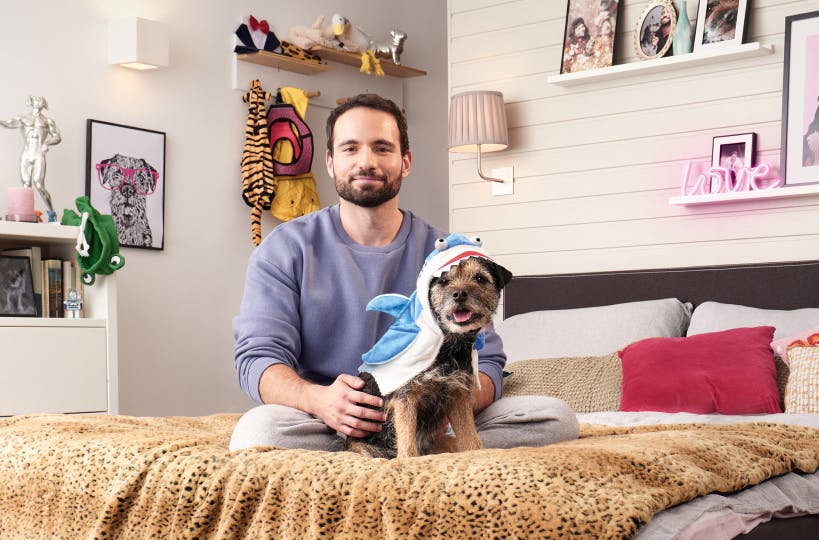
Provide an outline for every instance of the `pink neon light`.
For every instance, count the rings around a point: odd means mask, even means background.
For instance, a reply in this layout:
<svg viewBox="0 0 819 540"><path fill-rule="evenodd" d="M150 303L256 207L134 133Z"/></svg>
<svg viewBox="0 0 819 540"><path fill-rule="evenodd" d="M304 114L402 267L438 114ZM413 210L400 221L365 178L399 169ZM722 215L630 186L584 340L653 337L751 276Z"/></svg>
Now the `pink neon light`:
<svg viewBox="0 0 819 540"><path fill-rule="evenodd" d="M766 191L781 187L784 183L781 178L765 178L770 171L769 165L762 163L752 168L745 167L741 168L735 180L731 180L730 171L723 167L711 167L704 173L698 175L691 189L689 191L689 178L691 166L691 162L686 162L681 191L683 196L708 195L722 193L734 193L748 191Z"/></svg>

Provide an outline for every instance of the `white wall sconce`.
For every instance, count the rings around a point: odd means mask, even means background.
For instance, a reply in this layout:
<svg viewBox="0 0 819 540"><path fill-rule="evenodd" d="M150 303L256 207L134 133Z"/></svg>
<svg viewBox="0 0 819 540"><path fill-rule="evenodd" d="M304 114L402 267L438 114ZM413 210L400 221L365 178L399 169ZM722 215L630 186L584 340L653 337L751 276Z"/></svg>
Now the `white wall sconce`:
<svg viewBox="0 0 819 540"><path fill-rule="evenodd" d="M167 25L158 22L136 17L122 19L110 20L108 26L108 63L139 70L148 70L168 66L169 52L169 33Z"/></svg>
<svg viewBox="0 0 819 540"><path fill-rule="evenodd" d="M503 150L508 147L508 137L507 124L502 93L497 91L468 91L451 96L449 115L449 131L448 144L450 152L468 153L477 153L477 172L482 179L505 185L504 187L493 185L493 194L501 194L512 193L513 172L511 168L496 171L506 178L498 178L484 175L482 168L482 153Z"/></svg>

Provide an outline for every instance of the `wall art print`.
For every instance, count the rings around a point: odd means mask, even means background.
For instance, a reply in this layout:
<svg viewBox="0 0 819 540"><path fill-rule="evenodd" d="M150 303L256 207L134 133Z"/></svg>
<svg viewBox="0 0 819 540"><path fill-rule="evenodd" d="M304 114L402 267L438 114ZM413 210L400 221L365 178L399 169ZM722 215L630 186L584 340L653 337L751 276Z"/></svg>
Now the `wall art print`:
<svg viewBox="0 0 819 540"><path fill-rule="evenodd" d="M785 36L782 127L780 173L786 184L806 184L819 182L819 68L819 11L786 17Z"/></svg>
<svg viewBox="0 0 819 540"><path fill-rule="evenodd" d="M165 133L156 131L89 119L87 123L86 192L93 206L103 214L111 214L117 227L120 246L162 250L164 245L165 140Z"/></svg>
<svg viewBox="0 0 819 540"><path fill-rule="evenodd" d="M613 62L614 55L617 17L620 1L616 0L568 0L563 52L560 71L561 74L611 66Z"/></svg>

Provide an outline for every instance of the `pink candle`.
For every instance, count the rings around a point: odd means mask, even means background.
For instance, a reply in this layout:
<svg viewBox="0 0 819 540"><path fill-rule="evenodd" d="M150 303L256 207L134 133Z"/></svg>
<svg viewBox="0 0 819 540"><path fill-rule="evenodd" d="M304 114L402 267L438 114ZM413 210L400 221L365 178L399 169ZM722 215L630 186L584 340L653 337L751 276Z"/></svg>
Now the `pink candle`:
<svg viewBox="0 0 819 540"><path fill-rule="evenodd" d="M8 218L12 220L30 220L34 218L34 189L27 187L8 187Z"/></svg>

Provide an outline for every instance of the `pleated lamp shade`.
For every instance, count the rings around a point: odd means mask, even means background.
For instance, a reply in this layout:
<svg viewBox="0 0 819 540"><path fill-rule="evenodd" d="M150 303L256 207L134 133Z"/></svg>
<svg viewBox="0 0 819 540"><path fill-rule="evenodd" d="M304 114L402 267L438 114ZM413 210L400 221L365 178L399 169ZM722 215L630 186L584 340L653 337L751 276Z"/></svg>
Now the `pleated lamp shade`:
<svg viewBox="0 0 819 540"><path fill-rule="evenodd" d="M506 118L502 93L497 91L471 91L456 94L451 97L449 116L449 129L448 144L450 152L468 152L473 153L497 151L508 148L508 135Z"/></svg>

